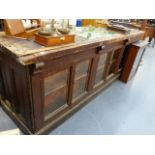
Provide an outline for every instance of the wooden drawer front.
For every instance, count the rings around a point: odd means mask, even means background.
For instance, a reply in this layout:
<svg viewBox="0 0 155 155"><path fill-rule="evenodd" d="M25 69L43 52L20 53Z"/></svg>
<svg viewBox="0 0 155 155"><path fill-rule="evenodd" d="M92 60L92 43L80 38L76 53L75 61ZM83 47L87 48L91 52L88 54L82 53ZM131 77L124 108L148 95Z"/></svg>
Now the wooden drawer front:
<svg viewBox="0 0 155 155"><path fill-rule="evenodd" d="M123 41L118 41L120 42L109 43L111 44L106 44L100 47L99 49L99 53L108 52L113 51L111 50L116 50L122 48L125 44L125 42Z"/></svg>
<svg viewBox="0 0 155 155"><path fill-rule="evenodd" d="M52 75L48 76L44 78L44 114L45 120L46 120L62 109L63 107L67 107L68 106L67 103L68 85L68 79L69 71L66 69L59 72L55 73Z"/></svg>
<svg viewBox="0 0 155 155"><path fill-rule="evenodd" d="M72 43L74 42L74 36L72 35L73 36L60 37L62 38L58 37L48 41L48 44L49 46L54 45L59 45L63 44Z"/></svg>
<svg viewBox="0 0 155 155"><path fill-rule="evenodd" d="M64 68L72 66L73 64L77 64L81 61L83 61L87 59L91 59L95 57L96 53L96 48L92 49L91 49L84 51L75 51L75 53L69 54L65 56L61 56L60 58L53 58L53 55L50 59L50 56L48 57L49 59L46 61L41 61L43 65L44 66L38 67L36 67L36 64L33 71L33 74L37 74L39 72L43 72L48 74L48 73L56 70L56 68L62 69L63 70ZM68 52L67 50L66 52Z"/></svg>
<svg viewBox="0 0 155 155"><path fill-rule="evenodd" d="M14 68L19 65L18 64L16 65L10 63L12 62L6 60L3 56L2 59L0 63L1 66L0 71L0 75L2 79L0 79L1 86L0 86L2 90L1 90L0 94L2 91L3 102L4 100L5 104L18 118L23 123L31 129L32 129L31 112L32 114L29 95L29 84L27 81L27 80L29 77L25 70L20 70L20 68Z"/></svg>
<svg viewBox="0 0 155 155"><path fill-rule="evenodd" d="M83 61L79 63L76 65L75 74L74 80L73 84L74 82L73 93L72 102L73 102L81 98L87 91L87 86L88 78L90 67L90 61L88 60L84 60L86 61Z"/></svg>
<svg viewBox="0 0 155 155"><path fill-rule="evenodd" d="M65 35L61 37L47 37L37 34L35 36L35 41L42 45L47 46L52 46L64 44L73 43L75 39L75 36L73 35Z"/></svg>

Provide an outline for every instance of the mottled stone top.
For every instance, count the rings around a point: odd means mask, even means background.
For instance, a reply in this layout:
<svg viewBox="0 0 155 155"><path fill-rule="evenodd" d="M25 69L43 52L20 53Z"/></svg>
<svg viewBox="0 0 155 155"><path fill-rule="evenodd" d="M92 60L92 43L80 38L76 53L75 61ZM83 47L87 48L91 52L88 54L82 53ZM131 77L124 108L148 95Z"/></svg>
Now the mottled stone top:
<svg viewBox="0 0 155 155"><path fill-rule="evenodd" d="M29 61L29 59L43 55L46 55L50 53L60 52L63 50L70 49L78 47L85 45L88 45L94 43L100 43L109 42L109 43L121 40L127 39L134 36L143 34L143 31L136 30L131 32L127 34L123 34L115 31L111 31L105 28L88 28L84 27L86 28L78 28L71 31L71 33L76 34L75 41L75 43L68 44L64 45L55 46L47 47L41 45L37 43L32 39L32 40L23 39L15 37L6 36L4 32L1 32L0 35L0 45L4 46L10 53L11 54L15 56L18 61L24 65L33 63L33 61Z"/></svg>

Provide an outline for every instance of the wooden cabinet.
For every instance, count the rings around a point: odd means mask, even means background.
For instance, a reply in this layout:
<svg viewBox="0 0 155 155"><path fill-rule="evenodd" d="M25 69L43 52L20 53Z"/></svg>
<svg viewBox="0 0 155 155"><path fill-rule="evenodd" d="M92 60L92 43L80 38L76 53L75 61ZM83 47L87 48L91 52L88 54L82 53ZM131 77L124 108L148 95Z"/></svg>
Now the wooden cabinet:
<svg viewBox="0 0 155 155"><path fill-rule="evenodd" d="M29 65L23 65L18 62L15 58L6 54L5 49L0 54L0 80L0 92L2 97L1 102L2 106L11 117L23 131L24 133L31 134L41 134L45 133L62 121L79 108L99 92L106 86L107 86L120 76L120 72L122 68L120 64L123 54L125 46L124 40L118 41L101 44L79 48L62 51L54 57L52 56L39 58L37 62Z"/></svg>

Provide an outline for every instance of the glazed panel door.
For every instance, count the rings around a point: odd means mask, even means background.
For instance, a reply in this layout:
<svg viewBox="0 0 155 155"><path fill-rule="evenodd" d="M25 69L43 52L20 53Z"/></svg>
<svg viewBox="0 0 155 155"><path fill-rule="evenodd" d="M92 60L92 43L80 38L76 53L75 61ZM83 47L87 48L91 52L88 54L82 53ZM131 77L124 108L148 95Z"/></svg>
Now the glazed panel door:
<svg viewBox="0 0 155 155"><path fill-rule="evenodd" d="M120 65L124 50L124 47L120 47L122 48L111 50L113 51L109 52L108 57L107 68L105 76L105 80L108 80L115 75L120 71L119 69Z"/></svg>
<svg viewBox="0 0 155 155"><path fill-rule="evenodd" d="M91 63L91 59L86 59L84 60L83 60L79 62L75 65L75 69L73 81L73 87L72 102L73 103L79 100L88 93L89 76L90 75Z"/></svg>
<svg viewBox="0 0 155 155"><path fill-rule="evenodd" d="M108 57L108 53L104 53L100 55L98 61L96 73L95 77L94 86L95 87L96 87L103 84L105 80L104 81L104 76L105 74L107 61Z"/></svg>
<svg viewBox="0 0 155 155"><path fill-rule="evenodd" d="M67 107L68 107L67 99L68 91L69 69L67 68L64 69L59 71L55 73L47 75L44 78L44 119L46 120L56 113Z"/></svg>

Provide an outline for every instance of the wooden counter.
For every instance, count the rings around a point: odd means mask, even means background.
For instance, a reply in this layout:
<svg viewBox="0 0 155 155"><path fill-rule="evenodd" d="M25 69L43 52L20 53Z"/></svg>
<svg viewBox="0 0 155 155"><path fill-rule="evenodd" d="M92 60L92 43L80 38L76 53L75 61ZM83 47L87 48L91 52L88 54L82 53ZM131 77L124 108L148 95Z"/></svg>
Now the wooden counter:
<svg viewBox="0 0 155 155"><path fill-rule="evenodd" d="M44 134L53 128L75 111L99 92L110 84L120 76L122 68L121 63L125 47L136 41L139 41L144 32L138 31L125 35L117 32L113 32L103 29L94 30L91 37L87 39L79 35L76 39L75 43L68 45L64 45L53 47L45 47L38 44L31 40L23 40L18 38L8 37L1 33L0 42L0 94L1 104L4 109L22 130L25 134ZM102 35L99 37L95 37L92 35L98 33Z"/></svg>

